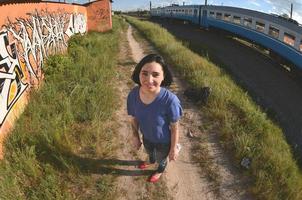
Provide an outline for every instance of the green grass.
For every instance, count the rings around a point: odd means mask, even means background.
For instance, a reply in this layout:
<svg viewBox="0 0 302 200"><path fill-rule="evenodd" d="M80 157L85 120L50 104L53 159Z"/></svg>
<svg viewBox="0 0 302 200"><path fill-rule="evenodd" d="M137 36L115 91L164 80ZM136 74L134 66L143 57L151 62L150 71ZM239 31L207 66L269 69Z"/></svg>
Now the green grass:
<svg viewBox="0 0 302 200"><path fill-rule="evenodd" d="M281 129L269 119L265 113L253 102L246 92L239 88L231 78L224 71L213 64L206 59L194 53L187 48L164 29L159 26L149 22L143 22L131 17L127 17L128 21L144 34L144 35L165 57L183 76L192 87L199 88L205 86L210 86L213 90L208 102L207 106L200 108L202 111L212 122L221 134L221 141L226 148L234 153L234 157L239 165L241 159L245 157L251 158L252 162L250 169L247 171L253 178L254 182L252 190L259 199L302 199L302 176L289 146L286 142Z"/></svg>
<svg viewBox="0 0 302 200"><path fill-rule="evenodd" d="M0 199L94 199L113 199L115 190L114 183L114 176L101 170L101 160L113 156L116 148L115 143L115 133L116 127L113 114L118 108L117 91L113 88L116 71L118 47L120 32L123 26L121 20L114 19L114 25L113 30L106 33L90 33L84 36L73 36L69 41L68 53L64 55L57 55L49 57L46 61L43 70L45 74L45 78L40 89L32 92L29 104L17 122L13 131L5 140L5 158L0 164Z"/></svg>

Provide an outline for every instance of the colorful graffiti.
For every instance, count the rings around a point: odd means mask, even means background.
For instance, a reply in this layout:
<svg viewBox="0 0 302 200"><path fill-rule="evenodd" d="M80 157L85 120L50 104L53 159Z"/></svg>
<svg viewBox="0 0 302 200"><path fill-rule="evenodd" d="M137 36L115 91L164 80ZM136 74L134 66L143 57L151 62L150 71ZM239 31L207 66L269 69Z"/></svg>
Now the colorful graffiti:
<svg viewBox="0 0 302 200"><path fill-rule="evenodd" d="M40 12L35 11L34 13L28 15L28 19L17 18L15 22L8 21L0 33L0 117L0 126L2 125L6 117L14 105L22 95L28 86L32 85L32 79L40 80L41 76L41 70L43 66L43 60L52 54L60 53L66 50L68 38L77 33L84 34L86 31L86 17L82 14L70 14L62 12L50 13L42 11Z"/></svg>
<svg viewBox="0 0 302 200"><path fill-rule="evenodd" d="M0 119L1 125L6 117L8 113L19 98L25 90L29 84L24 84L21 80L24 76L19 61L16 47L15 43L9 44L8 36L7 32L0 32L0 70L0 95L1 93L0 100ZM10 55L9 50L11 53Z"/></svg>

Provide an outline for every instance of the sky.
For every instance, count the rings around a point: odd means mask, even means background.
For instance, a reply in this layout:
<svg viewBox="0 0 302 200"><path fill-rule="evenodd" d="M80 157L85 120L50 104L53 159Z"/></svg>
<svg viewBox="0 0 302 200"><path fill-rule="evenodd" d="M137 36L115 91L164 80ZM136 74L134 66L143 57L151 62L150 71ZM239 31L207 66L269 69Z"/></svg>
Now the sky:
<svg viewBox="0 0 302 200"><path fill-rule="evenodd" d="M282 14L286 14L290 15L290 11L291 3L293 3L293 14L292 18L302 24L302 0L207 0L208 5L217 5L230 6L244 8L258 11L266 13ZM149 9L150 0L113 0L112 9L115 11L119 10L124 11L135 11L139 9ZM170 5L173 3L177 3L181 6L185 2L185 5L189 5L194 4L203 5L205 1L203 0L151 0L152 4L152 7L161 7Z"/></svg>

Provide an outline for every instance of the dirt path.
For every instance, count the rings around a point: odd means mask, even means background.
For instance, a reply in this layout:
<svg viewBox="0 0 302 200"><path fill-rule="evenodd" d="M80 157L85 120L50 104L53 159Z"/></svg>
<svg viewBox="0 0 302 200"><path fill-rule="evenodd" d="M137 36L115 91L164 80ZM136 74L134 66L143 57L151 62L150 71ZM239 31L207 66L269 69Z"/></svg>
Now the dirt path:
<svg viewBox="0 0 302 200"><path fill-rule="evenodd" d="M121 100L122 103L118 116L120 120L120 128L119 130L121 147L117 158L126 164L122 166L125 173L118 178L118 191L121 191L118 199L175 199L179 200L228 199L228 200L235 199L253 199L247 194L246 189L248 185L246 181L240 177L240 173L235 169L219 144L217 133L204 133L201 128L203 123L202 114L197 108L182 95L185 87L185 83L181 81L177 73L173 72L174 76L174 83L170 88L181 100L184 110L184 115L180 124L180 141L182 148L178 160L169 164L167 169L160 184L152 184L145 182L151 171L141 171L136 168L137 161L146 157L142 149L137 153L132 149L131 142L131 127L129 126L125 103L127 95L133 85L130 85L130 76L134 66L144 55L142 52L150 53L154 51L150 45L146 41L138 43L132 36L133 29L130 25L127 32L127 41L123 41L121 48L119 59L120 60L119 67L120 72L126 76L121 76L119 86L120 86ZM194 151L202 147L203 160L206 164L202 167L193 159ZM152 195L152 190L164 190L164 194L159 194L162 198ZM194 134L193 139L187 136L188 131ZM128 56L132 54L132 59L136 62L131 64L131 57ZM213 177L211 181L209 177Z"/></svg>

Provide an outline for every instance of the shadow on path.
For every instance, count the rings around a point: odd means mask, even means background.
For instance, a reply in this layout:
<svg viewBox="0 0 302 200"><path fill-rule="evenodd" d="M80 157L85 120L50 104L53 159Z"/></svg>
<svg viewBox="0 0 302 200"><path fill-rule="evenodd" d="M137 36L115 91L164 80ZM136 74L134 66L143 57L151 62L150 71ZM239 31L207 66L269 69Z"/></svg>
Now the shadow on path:
<svg viewBox="0 0 302 200"><path fill-rule="evenodd" d="M51 146L47 143L44 143L41 141L40 145L36 146L37 152L45 152L41 154L37 154L37 158L43 163L47 163L51 165L56 169L62 171L68 171L72 168L78 169L80 173L84 173L89 174L91 173L96 174L109 174L123 176L142 176L151 175L155 170L142 170L137 167L143 161L139 160L123 160L112 158L98 158L98 159L79 156L72 152L66 147L62 146Z"/></svg>
<svg viewBox="0 0 302 200"><path fill-rule="evenodd" d="M62 171L68 171L72 168L77 168L80 173L92 174L108 174L122 176L142 176L151 175L155 170L142 170L137 167L143 161L139 160L123 160L112 158L98 158L100 159L88 158L82 157L71 152L67 149L63 147L55 148L48 146L50 145L44 144L46 145L37 146L38 152L48 152L45 154L38 154L37 157L42 163L47 163L51 165L56 169Z"/></svg>
<svg viewBox="0 0 302 200"><path fill-rule="evenodd" d="M150 175L155 171L153 170L139 170L137 166L142 162L139 160L130 160L108 159L97 159L83 158L77 157L77 162L80 169L84 172L102 174L110 174L114 175L131 176L143 176Z"/></svg>

